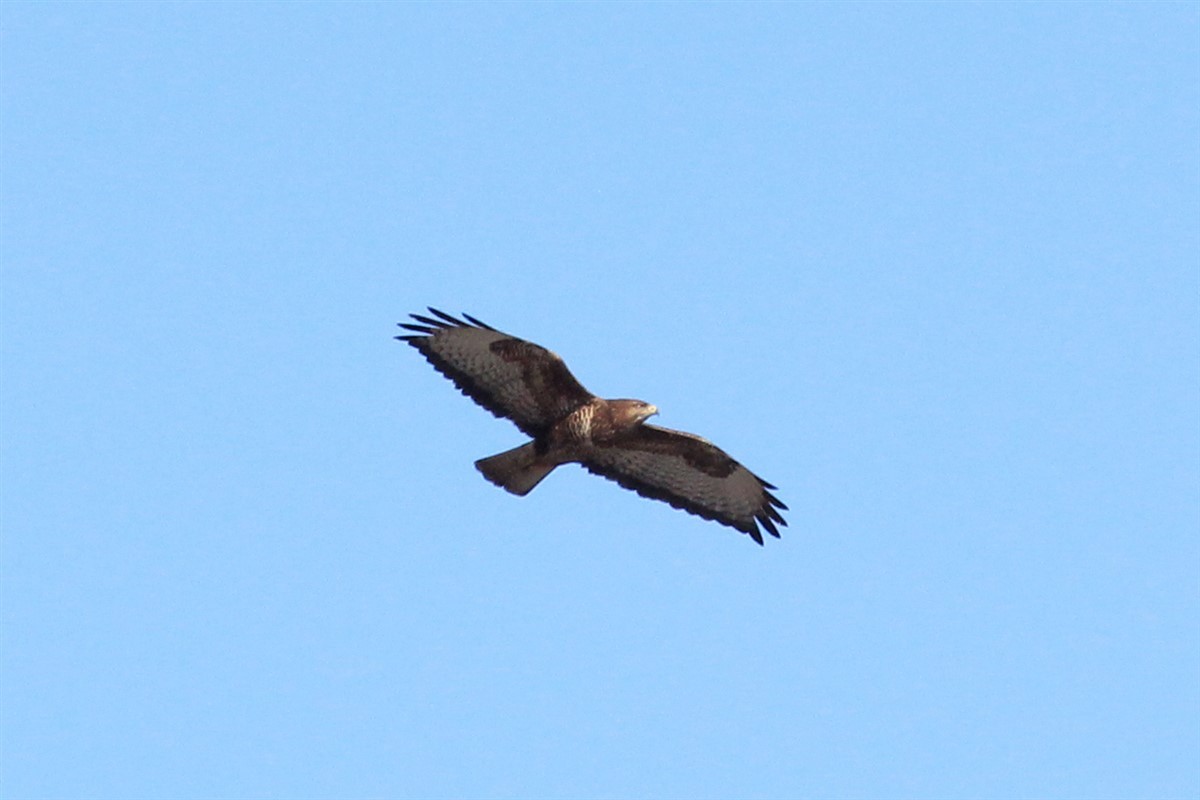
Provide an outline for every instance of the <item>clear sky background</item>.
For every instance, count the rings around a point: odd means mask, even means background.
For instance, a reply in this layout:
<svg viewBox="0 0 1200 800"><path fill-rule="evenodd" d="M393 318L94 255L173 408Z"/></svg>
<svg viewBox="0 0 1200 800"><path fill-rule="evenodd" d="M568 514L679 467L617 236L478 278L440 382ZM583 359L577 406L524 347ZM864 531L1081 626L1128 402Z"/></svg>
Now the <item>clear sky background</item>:
<svg viewBox="0 0 1200 800"><path fill-rule="evenodd" d="M1192 798L1200 797L1200 8L1198 4L914 5L4 3L0 10L2 189L2 795L6 798ZM522 442L517 429L474 406L394 336L396 322L427 305L469 314L558 351L589 390L657 403L661 424L706 435L778 487L791 527L764 546L567 466L521 500L484 482L471 462Z"/></svg>

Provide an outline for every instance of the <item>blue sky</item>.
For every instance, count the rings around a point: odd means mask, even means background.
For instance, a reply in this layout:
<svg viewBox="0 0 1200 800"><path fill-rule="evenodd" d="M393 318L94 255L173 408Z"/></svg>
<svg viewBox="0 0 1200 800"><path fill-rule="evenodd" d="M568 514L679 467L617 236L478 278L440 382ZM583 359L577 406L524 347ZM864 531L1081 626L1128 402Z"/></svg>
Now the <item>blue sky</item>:
<svg viewBox="0 0 1200 800"><path fill-rule="evenodd" d="M1200 795L1200 7L1195 4L70 4L5 2L0 10L0 192L2 484L0 795L6 798L1195 798ZM522 442L517 429L474 406L393 336L396 322L427 305L469 314L558 351L589 390L655 402L663 425L701 433L780 487L791 527L765 547L568 466L521 499L483 482L471 462Z"/></svg>

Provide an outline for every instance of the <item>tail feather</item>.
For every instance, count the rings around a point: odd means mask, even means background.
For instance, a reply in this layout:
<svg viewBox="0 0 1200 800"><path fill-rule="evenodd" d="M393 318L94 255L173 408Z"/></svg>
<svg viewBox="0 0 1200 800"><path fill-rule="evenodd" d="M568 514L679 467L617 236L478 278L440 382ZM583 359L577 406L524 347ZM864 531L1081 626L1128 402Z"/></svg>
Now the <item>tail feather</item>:
<svg viewBox="0 0 1200 800"><path fill-rule="evenodd" d="M475 465L487 480L518 496L526 495L555 468L556 464L539 461L533 443L531 442L519 447L476 461Z"/></svg>

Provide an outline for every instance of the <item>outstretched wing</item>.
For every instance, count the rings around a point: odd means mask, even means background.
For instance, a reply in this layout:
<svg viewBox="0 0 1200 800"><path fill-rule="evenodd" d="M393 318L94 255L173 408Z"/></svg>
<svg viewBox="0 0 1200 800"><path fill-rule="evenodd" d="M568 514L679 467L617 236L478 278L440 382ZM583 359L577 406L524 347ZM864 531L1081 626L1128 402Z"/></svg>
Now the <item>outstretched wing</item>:
<svg viewBox="0 0 1200 800"><path fill-rule="evenodd" d="M571 374L562 360L554 353L536 344L505 334L466 314L461 320L429 307L432 317L411 314L416 323L399 323L401 327L415 334L394 337L412 345L440 372L452 381L464 394L495 415L513 421L525 434L536 438L569 412L594 398Z"/></svg>
<svg viewBox="0 0 1200 800"><path fill-rule="evenodd" d="M747 533L759 544L764 544L759 524L778 539L778 527L787 524L778 511L788 509L770 490L777 488L759 478L707 440L691 434L648 425L640 425L608 442L595 442L593 452L582 464L589 471L612 480L644 497L665 501L674 507Z"/></svg>

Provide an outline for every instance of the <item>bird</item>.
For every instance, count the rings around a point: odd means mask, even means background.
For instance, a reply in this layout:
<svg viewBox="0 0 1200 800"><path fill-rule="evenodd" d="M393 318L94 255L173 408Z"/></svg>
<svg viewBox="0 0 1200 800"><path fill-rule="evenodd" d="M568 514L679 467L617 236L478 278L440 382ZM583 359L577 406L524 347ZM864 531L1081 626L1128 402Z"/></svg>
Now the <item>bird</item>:
<svg viewBox="0 0 1200 800"><path fill-rule="evenodd" d="M646 420L658 414L657 406L635 399L602 399L584 388L557 354L535 343L509 335L465 313L458 318L428 306L429 315L410 314L411 321L397 323L408 333L394 338L410 345L465 395L497 417L509 420L532 441L474 462L485 479L515 495L525 496L559 465L575 463L638 494L745 533L761 546L764 542L762 530L780 539L779 527L788 525L779 512L789 508L772 493L778 488L757 476L715 445L698 435L647 424Z"/></svg>

